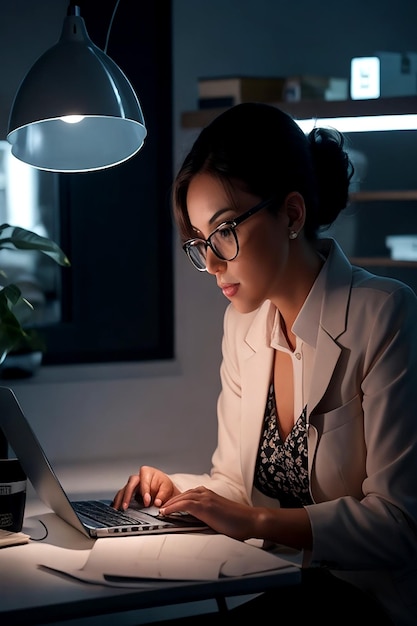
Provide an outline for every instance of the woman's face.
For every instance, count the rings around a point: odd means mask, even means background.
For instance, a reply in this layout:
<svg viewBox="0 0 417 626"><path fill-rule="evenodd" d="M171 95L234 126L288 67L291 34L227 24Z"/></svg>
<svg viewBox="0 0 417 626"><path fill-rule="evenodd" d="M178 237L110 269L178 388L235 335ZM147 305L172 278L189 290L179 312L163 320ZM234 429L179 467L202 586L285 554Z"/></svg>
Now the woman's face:
<svg viewBox="0 0 417 626"><path fill-rule="evenodd" d="M275 300L291 288L291 273L289 265L289 233L290 219L284 208L276 207L276 212L271 213L268 207L263 209L237 226L236 231L239 243L239 252L236 258L231 261L224 261L218 258L208 246L207 250L207 271L216 277L218 286L238 311L244 313L256 310L266 299ZM190 221L196 232L196 237L207 238L219 224L243 214L260 202L261 198L244 191L237 186L229 194L221 181L205 172L195 176L190 183L187 195L187 208Z"/></svg>

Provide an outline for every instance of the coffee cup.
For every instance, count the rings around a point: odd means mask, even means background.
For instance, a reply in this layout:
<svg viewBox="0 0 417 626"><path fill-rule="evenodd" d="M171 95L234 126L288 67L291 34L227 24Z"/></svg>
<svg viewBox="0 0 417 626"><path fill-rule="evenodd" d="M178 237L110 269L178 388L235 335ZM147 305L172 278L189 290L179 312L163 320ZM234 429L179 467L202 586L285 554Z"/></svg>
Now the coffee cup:
<svg viewBox="0 0 417 626"><path fill-rule="evenodd" d="M0 529L15 532L20 532L22 528L26 501L26 494L27 478L18 459L13 458L11 459L0 459Z"/></svg>

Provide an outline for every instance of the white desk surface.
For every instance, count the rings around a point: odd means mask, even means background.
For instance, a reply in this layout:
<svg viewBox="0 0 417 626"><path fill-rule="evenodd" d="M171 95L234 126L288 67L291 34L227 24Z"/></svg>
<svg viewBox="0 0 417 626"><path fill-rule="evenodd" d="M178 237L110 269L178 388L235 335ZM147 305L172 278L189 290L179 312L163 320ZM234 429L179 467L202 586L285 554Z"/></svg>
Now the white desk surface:
<svg viewBox="0 0 417 626"><path fill-rule="evenodd" d="M29 486L23 530L33 538L28 544L13 546L0 549L0 621L3 626L46 624L85 625L113 626L116 619L118 626L135 625L192 614L218 611L216 597L226 598L226 605L230 607L269 588L300 583L300 570L296 567L237 577L224 578L208 581L188 581L152 582L147 589L120 588L88 583L40 567L42 551L52 546L83 552L93 547L94 541L85 537L49 511L34 495ZM48 527L48 536L42 541L34 541L46 534L40 520ZM99 497L103 497L103 491L99 489Z"/></svg>

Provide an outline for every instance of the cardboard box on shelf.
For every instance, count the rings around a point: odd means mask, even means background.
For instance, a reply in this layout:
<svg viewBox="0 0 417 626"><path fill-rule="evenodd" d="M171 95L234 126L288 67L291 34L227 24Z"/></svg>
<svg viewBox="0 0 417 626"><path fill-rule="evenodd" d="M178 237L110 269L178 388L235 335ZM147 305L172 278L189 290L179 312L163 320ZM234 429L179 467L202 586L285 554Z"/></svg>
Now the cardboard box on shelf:
<svg viewBox="0 0 417 626"><path fill-rule="evenodd" d="M205 108L226 107L245 102L253 101L272 102L280 102L282 99L282 94L286 79L278 77L230 77L198 78L198 102L199 108Z"/></svg>

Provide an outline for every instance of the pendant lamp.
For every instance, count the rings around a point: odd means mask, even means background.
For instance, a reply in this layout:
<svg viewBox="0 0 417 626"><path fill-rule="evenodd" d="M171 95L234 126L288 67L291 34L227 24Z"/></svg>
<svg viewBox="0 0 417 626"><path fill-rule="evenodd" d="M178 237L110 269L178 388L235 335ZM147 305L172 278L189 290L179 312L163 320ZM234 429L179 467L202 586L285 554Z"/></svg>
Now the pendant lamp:
<svg viewBox="0 0 417 626"><path fill-rule="evenodd" d="M16 94L10 114L7 138L12 146L12 154L20 160L42 170L57 172L80 172L100 170L122 163L137 153L143 145L147 132L140 104L133 88L126 76L111 58L90 40L78 5L69 5L59 41L36 61L23 80Z"/></svg>

